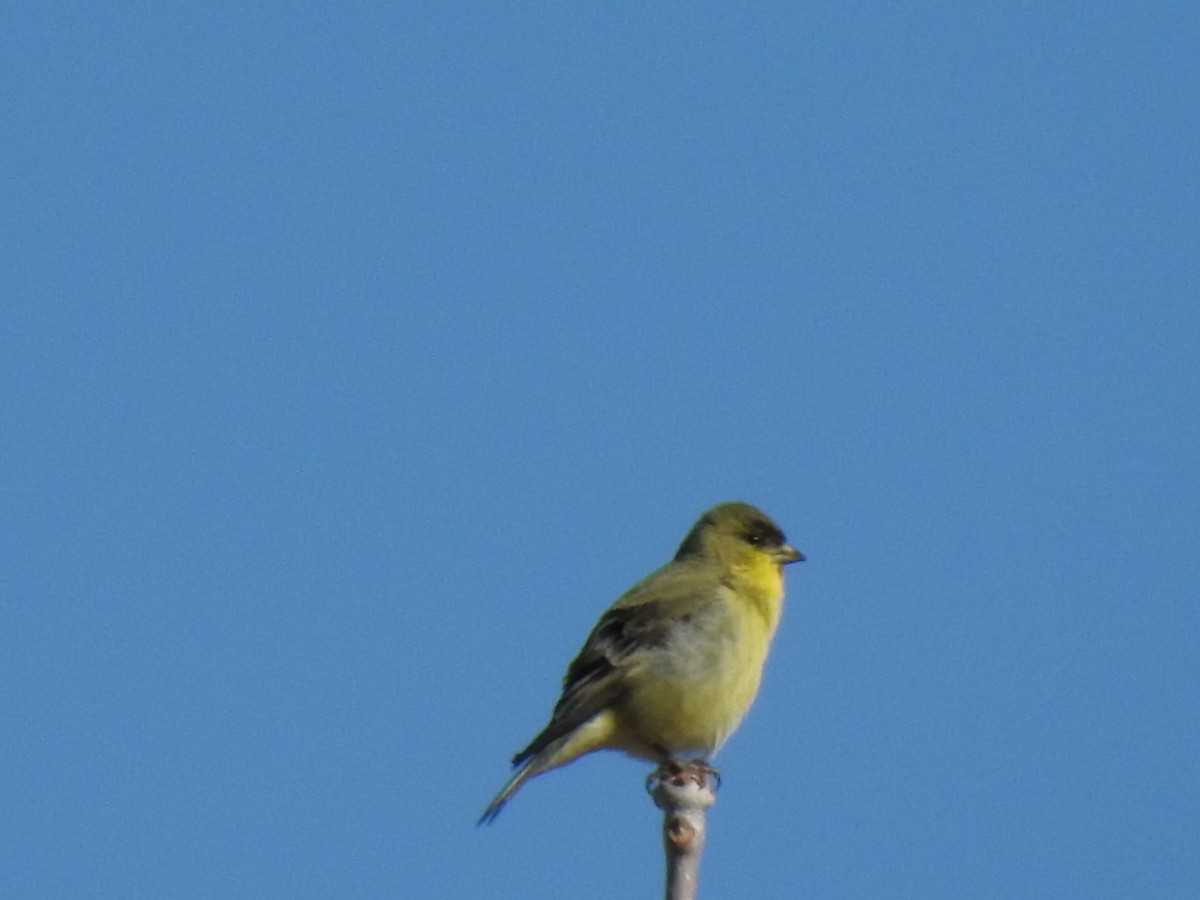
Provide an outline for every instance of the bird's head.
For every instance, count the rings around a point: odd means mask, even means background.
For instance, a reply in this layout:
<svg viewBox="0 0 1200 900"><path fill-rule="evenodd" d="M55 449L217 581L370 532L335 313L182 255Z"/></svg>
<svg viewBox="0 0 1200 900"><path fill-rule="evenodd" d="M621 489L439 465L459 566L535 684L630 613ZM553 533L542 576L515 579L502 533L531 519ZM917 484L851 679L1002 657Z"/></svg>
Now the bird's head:
<svg viewBox="0 0 1200 900"><path fill-rule="evenodd" d="M806 559L804 555L790 545L781 529L769 517L752 505L741 502L727 502L714 507L703 514L682 542L675 556L676 561L696 557L705 557L733 563L765 557L774 565L781 566Z"/></svg>

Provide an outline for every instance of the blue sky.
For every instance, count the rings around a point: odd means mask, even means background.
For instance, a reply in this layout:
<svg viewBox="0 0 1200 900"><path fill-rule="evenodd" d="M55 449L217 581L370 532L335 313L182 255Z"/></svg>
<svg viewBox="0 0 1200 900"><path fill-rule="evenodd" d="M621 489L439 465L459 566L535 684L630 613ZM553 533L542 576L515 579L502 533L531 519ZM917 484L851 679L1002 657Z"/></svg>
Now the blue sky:
<svg viewBox="0 0 1200 900"><path fill-rule="evenodd" d="M546 720L564 669L601 609L668 556L700 510L723 499L745 498L773 515L810 560L789 570L789 600L756 707L718 759L724 776L702 874L702 895L835 898L1192 897L1200 877L1200 465L1200 184L1200 14L1193 3L1151 3L568 4L33 4L6 10L0 31L5 137L0 143L1 490L2 895L13 898L656 897L661 879L656 814L640 786L647 766L610 753L533 781L490 829L473 825L518 750Z"/></svg>

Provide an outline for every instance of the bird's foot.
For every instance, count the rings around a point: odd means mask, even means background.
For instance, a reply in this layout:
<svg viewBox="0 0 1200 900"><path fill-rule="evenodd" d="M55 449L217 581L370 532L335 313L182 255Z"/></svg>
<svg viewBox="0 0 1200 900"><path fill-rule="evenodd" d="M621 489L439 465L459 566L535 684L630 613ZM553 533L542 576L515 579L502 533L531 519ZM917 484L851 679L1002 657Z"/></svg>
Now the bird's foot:
<svg viewBox="0 0 1200 900"><path fill-rule="evenodd" d="M684 786L690 781L702 788L710 786L715 791L720 787L721 781L720 773L701 757L690 761L681 761L668 756L664 762L647 777L645 784L646 790L651 793L661 783L666 782L678 786Z"/></svg>
<svg viewBox="0 0 1200 900"><path fill-rule="evenodd" d="M721 784L721 773L706 760L702 758L695 758L687 764L692 772L697 774L700 779L702 784L710 779L712 780L712 788L714 791L720 788Z"/></svg>

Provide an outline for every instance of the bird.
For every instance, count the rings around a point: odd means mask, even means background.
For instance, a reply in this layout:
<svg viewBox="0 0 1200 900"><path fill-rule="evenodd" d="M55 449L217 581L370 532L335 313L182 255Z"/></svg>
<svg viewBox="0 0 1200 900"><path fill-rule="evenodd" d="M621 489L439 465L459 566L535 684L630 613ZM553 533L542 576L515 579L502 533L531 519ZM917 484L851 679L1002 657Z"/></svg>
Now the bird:
<svg viewBox="0 0 1200 900"><path fill-rule="evenodd" d="M782 611L785 565L805 559L768 515L746 502L724 502L704 512L685 536L671 560L626 591L603 613L565 673L562 691L547 725L512 760L513 774L480 816L478 824L491 823L526 781L597 750L611 749L658 763L661 769L679 771L682 756L699 752L703 757L692 762L710 770L704 758L715 753L741 722L757 694L766 657Z"/></svg>

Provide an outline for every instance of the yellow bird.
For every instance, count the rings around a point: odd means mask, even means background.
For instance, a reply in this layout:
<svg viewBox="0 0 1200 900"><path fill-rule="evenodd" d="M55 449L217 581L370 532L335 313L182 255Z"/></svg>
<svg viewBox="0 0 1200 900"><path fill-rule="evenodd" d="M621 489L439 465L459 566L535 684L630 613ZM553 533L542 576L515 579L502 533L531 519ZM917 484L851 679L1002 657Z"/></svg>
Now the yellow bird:
<svg viewBox="0 0 1200 900"><path fill-rule="evenodd" d="M548 725L513 760L515 772L478 820L491 823L515 792L532 777L568 763L595 750L614 749L670 767L677 765L680 754L713 754L737 727L756 695L768 649L780 616L784 592L783 566L806 558L789 544L780 528L757 508L737 501L719 505L704 513L684 539L673 559L628 590L603 614L565 674L563 690Z"/></svg>

